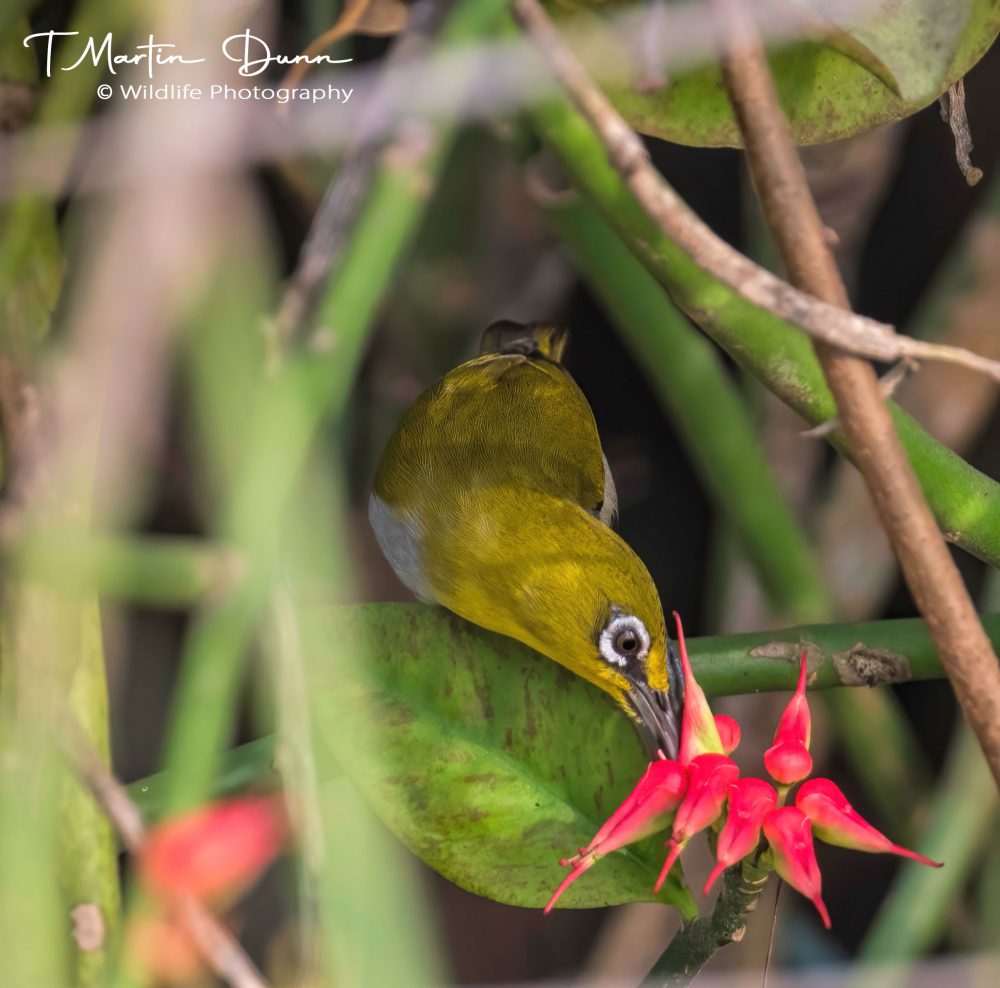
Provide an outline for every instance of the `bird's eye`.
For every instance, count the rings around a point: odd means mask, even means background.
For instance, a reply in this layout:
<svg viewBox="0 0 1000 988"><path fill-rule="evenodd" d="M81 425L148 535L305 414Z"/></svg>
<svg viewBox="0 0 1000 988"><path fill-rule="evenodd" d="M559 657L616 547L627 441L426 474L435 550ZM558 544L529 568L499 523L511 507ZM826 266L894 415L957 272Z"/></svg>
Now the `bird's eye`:
<svg viewBox="0 0 1000 988"><path fill-rule="evenodd" d="M639 643L637 635L631 629L618 633L614 642L615 651L631 656L635 652L638 647Z"/></svg>
<svg viewBox="0 0 1000 988"><path fill-rule="evenodd" d="M650 647L650 638L642 620L632 615L616 615L603 630L600 636L599 645L602 657L611 664L623 669L634 659L642 660Z"/></svg>

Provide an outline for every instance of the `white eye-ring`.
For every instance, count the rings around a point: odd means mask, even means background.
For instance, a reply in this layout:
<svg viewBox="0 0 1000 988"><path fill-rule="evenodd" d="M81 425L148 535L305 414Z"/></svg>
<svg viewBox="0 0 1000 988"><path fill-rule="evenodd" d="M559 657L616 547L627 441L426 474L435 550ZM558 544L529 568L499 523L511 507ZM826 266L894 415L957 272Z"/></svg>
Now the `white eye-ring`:
<svg viewBox="0 0 1000 988"><path fill-rule="evenodd" d="M599 640L600 653L607 662L620 668L625 668L631 661L644 659L650 647L650 637L642 621L633 615L618 615L602 630Z"/></svg>

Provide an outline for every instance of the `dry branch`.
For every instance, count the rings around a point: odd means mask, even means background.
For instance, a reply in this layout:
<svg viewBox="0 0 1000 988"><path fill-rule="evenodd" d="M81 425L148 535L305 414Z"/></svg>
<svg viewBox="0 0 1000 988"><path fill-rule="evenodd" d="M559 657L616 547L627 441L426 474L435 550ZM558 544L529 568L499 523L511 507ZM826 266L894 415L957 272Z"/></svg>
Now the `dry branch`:
<svg viewBox="0 0 1000 988"><path fill-rule="evenodd" d="M312 223L295 269L286 286L276 318L278 340L284 346L290 345L307 322L352 230L358 211L370 188L378 158L386 143L388 120L396 116L387 86L376 84L365 100L361 129L354 143L346 153L333 180L329 185ZM387 56L385 68L390 70L426 54L451 5L450 0L423 0L410 10L408 25ZM410 138L405 131L395 141L402 144Z"/></svg>
<svg viewBox="0 0 1000 988"><path fill-rule="evenodd" d="M584 66L566 44L537 0L511 0L512 13L528 32L548 66L606 145L609 159L652 220L663 233L689 254L694 262L747 301L802 329L813 339L859 357L891 363L906 359L956 363L979 371L1000 382L1000 363L957 347L918 340L897 333L893 327L806 294L761 267L720 239L697 217L655 169L642 142L592 80Z"/></svg>
<svg viewBox="0 0 1000 988"><path fill-rule="evenodd" d="M943 664L969 722L1000 786L1000 666L913 472L881 395L873 367L821 337L815 347L838 407L841 422L918 607L926 619ZM848 296L831 253L773 85L765 54L744 0L715 0L725 51L723 74L744 140L747 156L765 215L792 281L833 306L848 307Z"/></svg>

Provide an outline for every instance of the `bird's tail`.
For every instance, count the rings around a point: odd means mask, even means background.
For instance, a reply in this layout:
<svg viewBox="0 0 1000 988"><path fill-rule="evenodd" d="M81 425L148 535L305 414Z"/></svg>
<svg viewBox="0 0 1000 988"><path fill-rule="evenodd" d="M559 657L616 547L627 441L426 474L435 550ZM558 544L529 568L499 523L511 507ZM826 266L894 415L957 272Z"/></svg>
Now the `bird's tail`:
<svg viewBox="0 0 1000 988"><path fill-rule="evenodd" d="M541 356L554 362L561 362L569 337L568 329L541 324L522 324L507 320L501 320L490 325L484 332L481 343L480 356L492 353L520 353L526 356Z"/></svg>

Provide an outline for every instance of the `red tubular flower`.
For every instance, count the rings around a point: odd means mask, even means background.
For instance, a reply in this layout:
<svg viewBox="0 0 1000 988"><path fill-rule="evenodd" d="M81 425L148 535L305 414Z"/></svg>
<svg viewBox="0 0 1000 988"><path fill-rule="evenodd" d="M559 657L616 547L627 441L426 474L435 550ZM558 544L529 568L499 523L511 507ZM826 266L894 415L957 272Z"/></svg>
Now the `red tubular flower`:
<svg viewBox="0 0 1000 988"><path fill-rule="evenodd" d="M729 715L714 715L715 724L721 741L723 754L729 755L739 746L741 738L741 730L737 721Z"/></svg>
<svg viewBox="0 0 1000 988"><path fill-rule="evenodd" d="M826 843L872 853L890 853L915 860L933 867L942 867L942 864L892 842L857 813L836 784L824 777L806 781L797 793L795 805L810 820L814 834Z"/></svg>
<svg viewBox="0 0 1000 988"><path fill-rule="evenodd" d="M801 810L795 807L782 807L773 810L766 816L763 825L763 832L774 854L775 871L790 885L813 902L826 928L831 926L829 915L821 897L821 876L815 855L810 822Z"/></svg>
<svg viewBox="0 0 1000 988"><path fill-rule="evenodd" d="M713 753L696 756L688 766L688 783L687 790L675 816L671 837L666 845L669 851L654 887L654 892L658 892L677 858L690 838L716 821L721 814L729 786L737 780L739 771L735 763L725 755Z"/></svg>
<svg viewBox="0 0 1000 988"><path fill-rule="evenodd" d="M718 838L716 855L717 863L707 880L703 890L703 895L707 894L711 886L725 869L743 859L757 847L764 818L776 806L777 794L774 788L764 780L750 777L738 779L729 786L727 794L727 818Z"/></svg>
<svg viewBox="0 0 1000 988"><path fill-rule="evenodd" d="M150 831L141 856L141 874L150 889L161 896L191 896L204 901L216 902L236 897L253 884L282 847L287 835L287 823L281 804L269 796L239 799L207 805L162 822Z"/></svg>
<svg viewBox="0 0 1000 988"><path fill-rule="evenodd" d="M763 759L766 770L774 779L783 785L790 785L807 777L812 770L812 759L808 751L811 731L811 718L805 691L807 670L805 647L801 653L799 678L796 690L782 715L773 739L774 743L765 753Z"/></svg>
<svg viewBox="0 0 1000 988"><path fill-rule="evenodd" d="M681 801L687 784L688 771L677 762L668 758L650 763L642 777L629 795L600 828L588 845L571 858L560 862L565 866L573 865L572 869L555 891L544 910L547 915L566 889L598 860L612 851L641 839L664 828Z"/></svg>
<svg viewBox="0 0 1000 988"><path fill-rule="evenodd" d="M724 749L716 723L704 693L696 681L688 657L682 623L678 612L674 611L673 616L676 623L679 650L684 680L684 697L679 756L681 764L687 765L697 756L708 753L724 754Z"/></svg>

